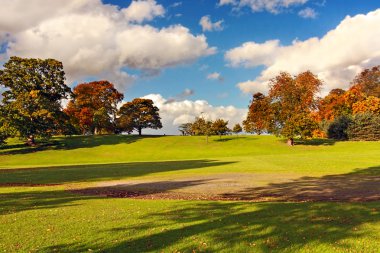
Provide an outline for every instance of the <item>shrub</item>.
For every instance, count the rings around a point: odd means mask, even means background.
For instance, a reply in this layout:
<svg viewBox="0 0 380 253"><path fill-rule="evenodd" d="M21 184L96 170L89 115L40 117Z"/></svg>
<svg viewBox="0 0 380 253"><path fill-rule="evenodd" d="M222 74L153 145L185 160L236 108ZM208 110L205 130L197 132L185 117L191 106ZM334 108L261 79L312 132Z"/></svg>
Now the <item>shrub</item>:
<svg viewBox="0 0 380 253"><path fill-rule="evenodd" d="M360 141L375 141L380 140L380 115L375 114L371 113L364 113L360 114L356 114L353 119L353 121L349 125L347 129L348 138L351 140Z"/></svg>
<svg viewBox="0 0 380 253"><path fill-rule="evenodd" d="M332 121L328 128L327 132L328 138L334 139L337 140L347 140L348 138L347 130L352 121L352 118L348 116L344 115L343 115L333 120L335 121Z"/></svg>

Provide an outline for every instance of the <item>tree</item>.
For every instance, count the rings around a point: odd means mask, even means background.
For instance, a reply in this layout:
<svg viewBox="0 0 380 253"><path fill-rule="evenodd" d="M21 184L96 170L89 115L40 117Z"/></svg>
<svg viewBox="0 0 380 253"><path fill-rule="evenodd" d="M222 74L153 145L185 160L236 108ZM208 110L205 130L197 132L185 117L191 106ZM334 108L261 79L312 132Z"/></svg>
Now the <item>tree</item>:
<svg viewBox="0 0 380 253"><path fill-rule="evenodd" d="M216 134L221 138L222 135L226 135L227 134L231 131L228 127L228 121L224 121L223 119L216 119L212 124L211 129L212 127L212 132Z"/></svg>
<svg viewBox="0 0 380 253"><path fill-rule="evenodd" d="M352 118L351 116L343 115L339 117L334 119L334 121L329 125L327 133L329 138L337 140L347 140L348 138L347 130L349 126L352 122Z"/></svg>
<svg viewBox="0 0 380 253"><path fill-rule="evenodd" d="M161 119L159 115L159 109L154 105L152 100L148 99L137 98L132 101L125 103L118 111L119 118L118 119L118 126L121 131L131 132L135 129L141 137L142 134L142 129L147 128L158 129L162 128Z"/></svg>
<svg viewBox="0 0 380 253"><path fill-rule="evenodd" d="M241 125L237 123L238 124L235 124L232 130L232 132L236 134L237 135L242 132L243 129L242 129Z"/></svg>
<svg viewBox="0 0 380 253"><path fill-rule="evenodd" d="M357 75L353 81L353 86L356 86L360 88L363 93L367 96L372 96L380 98L380 65L376 66L371 69L366 69L361 72L361 73Z"/></svg>
<svg viewBox="0 0 380 253"><path fill-rule="evenodd" d="M368 98L367 96L364 100L360 101L357 102L352 105L352 108L353 114L364 113L368 112L380 115L380 99L379 97L369 96Z"/></svg>
<svg viewBox="0 0 380 253"><path fill-rule="evenodd" d="M194 122L192 124L192 133L195 135L205 135L206 137L206 143L208 143L208 137L213 134L213 132L212 128L213 122L208 120L206 120L202 117L196 117Z"/></svg>
<svg viewBox="0 0 380 253"><path fill-rule="evenodd" d="M183 123L185 124L181 124L178 129L179 129L179 130L183 136L190 135L192 135L192 123Z"/></svg>
<svg viewBox="0 0 380 253"><path fill-rule="evenodd" d="M346 114L350 114L350 108L347 106L345 96L346 91L341 89L334 89L329 92L330 93L318 102L318 114L317 112L318 121L331 121L340 116Z"/></svg>
<svg viewBox="0 0 380 253"><path fill-rule="evenodd" d="M347 136L349 140L358 141L380 141L380 115L369 112L364 113L360 113L355 115L350 123L347 128Z"/></svg>
<svg viewBox="0 0 380 253"><path fill-rule="evenodd" d="M247 118L243 122L243 126L245 131L247 132L260 134L265 131L268 131L270 123L271 113L272 112L270 99L261 93L254 94L250 105L248 111Z"/></svg>
<svg viewBox="0 0 380 253"><path fill-rule="evenodd" d="M68 105L65 111L70 117L73 123L83 134L88 133L97 134L105 132L115 132L116 126L115 119L116 121L117 105L125 97L115 88L113 84L107 81L95 81L88 83L83 83L76 86L73 91L74 95L73 99L69 101Z"/></svg>
<svg viewBox="0 0 380 253"><path fill-rule="evenodd" d="M30 145L35 145L34 137L41 137L48 138L59 131L63 127L64 117L61 106L61 100L69 97L71 90L65 83L65 76L62 63L53 59L40 60L42 59L28 59L16 57L11 57L8 62L4 64L4 69L0 70L0 85L6 89L2 94L2 113L7 123L11 127L15 130L20 137L27 138Z"/></svg>
<svg viewBox="0 0 380 253"><path fill-rule="evenodd" d="M283 72L279 75L270 81L270 86L269 97L271 101L271 107L272 113L270 125L270 131L288 138L288 144L293 145L293 139L296 135L302 138L311 137L313 130L317 128L317 125L312 116L312 112L316 109L317 105L316 95L320 89L322 82L313 74L309 70L294 77L287 73Z"/></svg>

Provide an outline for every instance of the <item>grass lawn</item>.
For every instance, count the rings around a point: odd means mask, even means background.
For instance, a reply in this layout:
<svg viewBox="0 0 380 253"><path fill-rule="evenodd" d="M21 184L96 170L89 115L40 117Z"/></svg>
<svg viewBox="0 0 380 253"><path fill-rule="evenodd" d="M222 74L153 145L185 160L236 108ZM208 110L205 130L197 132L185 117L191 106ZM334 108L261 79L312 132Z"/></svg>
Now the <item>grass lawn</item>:
<svg viewBox="0 0 380 253"><path fill-rule="evenodd" d="M50 144L32 148L26 147L16 140L11 140L8 145L0 149L0 252L82 252L86 251L113 252L298 252L378 252L380 243L380 142L339 142L316 140L300 143L294 147L287 147L283 141L272 136L213 137L207 145L204 137L189 137L171 136L159 137L113 136L55 138ZM146 193L142 198L117 198L104 196L110 189L120 191ZM80 194L72 189L96 189L98 194ZM226 197L227 201L196 200L197 195L212 199L220 196ZM229 196L250 201L228 201ZM186 200L179 200L187 194L192 197ZM161 194L170 198L160 199Z"/></svg>

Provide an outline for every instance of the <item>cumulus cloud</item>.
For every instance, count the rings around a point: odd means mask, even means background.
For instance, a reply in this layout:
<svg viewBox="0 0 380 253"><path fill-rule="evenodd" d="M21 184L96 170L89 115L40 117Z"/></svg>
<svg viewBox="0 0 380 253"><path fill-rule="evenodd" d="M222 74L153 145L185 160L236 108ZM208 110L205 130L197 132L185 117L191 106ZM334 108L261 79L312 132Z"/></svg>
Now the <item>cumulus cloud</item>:
<svg viewBox="0 0 380 253"><path fill-rule="evenodd" d="M194 35L185 27L181 25L174 25L159 29L147 24L141 25L140 22L151 20L155 17L164 15L164 8L152 0L134 1L127 8L121 9L114 5L104 4L99 0L32 0L28 1L16 0L4 0L0 9L0 38L4 38L0 43L6 43L6 56L16 55L22 57L54 58L63 62L66 73L70 80L81 80L90 77L102 79L106 78L118 85L119 88L124 90L136 78L127 73L124 69L129 68L141 70L145 73L158 73L160 69L188 63L202 57L215 53L216 49L208 46L205 35ZM1 36L5 34L9 36Z"/></svg>
<svg viewBox="0 0 380 253"><path fill-rule="evenodd" d="M301 10L298 13L299 16L306 19L315 19L317 16L318 15L316 11L313 9L309 7L306 8Z"/></svg>
<svg viewBox="0 0 380 253"><path fill-rule="evenodd" d="M284 9L286 9L294 6L301 5L305 4L309 0L220 0L218 5L220 6L225 5L230 5L234 6L235 9L242 9L240 8L246 7L250 8L252 12L257 12L266 11L271 13L276 14L280 12Z"/></svg>
<svg viewBox="0 0 380 253"><path fill-rule="evenodd" d="M271 40L261 44L253 42L247 42L236 48L230 50L225 53L225 58L231 66L235 67L240 66L249 67L253 67L263 65L268 65L272 63L276 57L278 50L280 42L279 40Z"/></svg>
<svg viewBox="0 0 380 253"><path fill-rule="evenodd" d="M192 100L176 101L171 103L167 103L167 100L159 94L150 94L143 97L145 98L152 99L154 103L160 110L160 115L162 119L163 129L157 131L155 130L145 131L154 134L179 134L178 127L181 124L194 121L193 120L202 114L205 118L213 120L220 118L229 121L229 125L231 128L234 124L243 122L242 121L246 117L247 109L242 109L231 106L213 106L204 100L190 101Z"/></svg>
<svg viewBox="0 0 380 253"><path fill-rule="evenodd" d="M230 50L225 54L225 58L229 65L235 66L252 67L263 65L265 68L256 79L237 84L242 91L248 93L267 90L268 81L275 76L281 71L286 71L294 75L306 70L310 70L319 76L325 83L324 88L324 92L328 91L333 88L347 88L354 76L364 68L380 64L380 9L364 15L357 15L353 17L348 16L334 29L330 31L321 38L311 38L304 41L295 40L291 45L285 46L280 45L280 41L274 40L263 43L247 42L236 48Z"/></svg>
<svg viewBox="0 0 380 253"><path fill-rule="evenodd" d="M163 17L165 13L165 10L162 5L157 4L155 0L139 0L135 1L132 1L132 2L128 8L124 8L122 11L128 21L134 22L141 23L145 21L149 21L156 17Z"/></svg>
<svg viewBox="0 0 380 253"><path fill-rule="evenodd" d="M217 21L213 23L210 18L210 16L204 16L200 19L199 23L202 28L203 31L219 31L223 30L223 28L222 23L225 21L221 20Z"/></svg>
<svg viewBox="0 0 380 253"><path fill-rule="evenodd" d="M219 72L214 72L212 73L211 73L207 75L207 79L212 80L214 80L223 81L224 79Z"/></svg>

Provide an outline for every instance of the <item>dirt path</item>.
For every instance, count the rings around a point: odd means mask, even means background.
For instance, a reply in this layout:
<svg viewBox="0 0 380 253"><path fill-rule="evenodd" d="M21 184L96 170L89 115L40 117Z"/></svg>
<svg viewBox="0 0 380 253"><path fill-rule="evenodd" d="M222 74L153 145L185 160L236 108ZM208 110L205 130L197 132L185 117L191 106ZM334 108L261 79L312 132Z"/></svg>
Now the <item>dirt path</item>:
<svg viewBox="0 0 380 253"><path fill-rule="evenodd" d="M247 174L226 173L224 174L205 175L175 179L167 179L163 178L151 180L110 181L98 183L94 186L89 188L69 188L71 192L88 195L98 195L110 197L146 199L173 199L196 200L228 200L251 201L259 202L266 201L294 201L299 202L312 201L339 201L352 202L375 201L380 200L380 178L373 175L358 174L332 175L320 177L304 177L300 178L296 175L286 174Z"/></svg>

